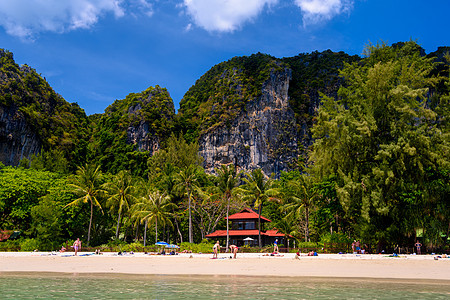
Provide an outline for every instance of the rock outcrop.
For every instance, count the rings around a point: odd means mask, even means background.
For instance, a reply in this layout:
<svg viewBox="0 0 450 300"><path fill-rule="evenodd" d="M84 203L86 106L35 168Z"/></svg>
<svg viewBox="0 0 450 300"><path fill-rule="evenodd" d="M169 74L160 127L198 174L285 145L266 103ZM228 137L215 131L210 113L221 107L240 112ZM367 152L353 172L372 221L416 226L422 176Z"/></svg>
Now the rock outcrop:
<svg viewBox="0 0 450 300"><path fill-rule="evenodd" d="M36 155L40 152L41 146L41 142L36 134L27 123L23 115L14 107L7 107L0 105L0 161L6 165L18 165L23 158L30 158L32 154Z"/></svg>
<svg viewBox="0 0 450 300"><path fill-rule="evenodd" d="M231 126L222 125L204 133L199 137L200 154L204 159L204 164L207 171L211 172L220 165L232 163L242 169L249 170L260 168L267 174L276 173L288 169L288 165L298 156L298 145L294 113L290 107L288 96L289 82L291 78L291 70L286 68L281 71L272 71L267 81L263 84L262 95L246 104L245 108L237 118L232 122Z"/></svg>

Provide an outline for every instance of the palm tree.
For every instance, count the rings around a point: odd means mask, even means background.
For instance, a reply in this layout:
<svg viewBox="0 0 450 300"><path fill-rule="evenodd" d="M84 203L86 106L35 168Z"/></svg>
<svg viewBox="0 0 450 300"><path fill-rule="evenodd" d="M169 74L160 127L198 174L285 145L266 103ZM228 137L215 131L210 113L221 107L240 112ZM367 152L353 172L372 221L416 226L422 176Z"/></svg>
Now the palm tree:
<svg viewBox="0 0 450 300"><path fill-rule="evenodd" d="M271 196L272 197L277 194L276 190L271 188L273 183L272 178L267 178L264 174L261 169L255 169L250 173L246 173L246 177L244 177L245 184L240 187L239 191L247 202L253 202L253 206L258 209L258 232L259 247L262 247L261 232L261 216L262 208L266 201L271 200Z"/></svg>
<svg viewBox="0 0 450 300"><path fill-rule="evenodd" d="M117 209L118 215L116 230L116 240L119 236L119 231L121 219L123 214L129 208L132 201L136 199L134 195L134 187L132 181L132 177L129 171L120 171L114 178L111 182L107 183L105 186L109 194L109 196L106 203L112 211Z"/></svg>
<svg viewBox="0 0 450 300"><path fill-rule="evenodd" d="M289 252L289 237L291 236L295 236L297 233L293 225L294 223L292 219L285 216L285 217L278 221L276 225L276 227L277 231L283 234L284 234L285 237L287 242L287 252Z"/></svg>
<svg viewBox="0 0 450 300"><path fill-rule="evenodd" d="M233 164L229 165L222 165L217 171L217 178L216 176L217 183L217 187L221 197L225 200L227 204L226 213L227 226L226 251L228 251L229 245L229 219L228 221L230 206L230 200L234 197L234 193L236 190L239 183L241 173L237 173L236 169Z"/></svg>
<svg viewBox="0 0 450 300"><path fill-rule="evenodd" d="M305 232L305 241L310 241L309 232L309 218L310 210L314 203L314 200L319 196L315 188L314 190L314 185L313 178L307 174L303 174L297 179L288 181L287 185L283 193L284 195L284 199L286 203L283 205L283 209L287 212L287 218L300 218L303 213L305 214L306 229Z"/></svg>
<svg viewBox="0 0 450 300"><path fill-rule="evenodd" d="M183 170L178 173L175 179L177 183L177 187L182 190L183 194L187 196L188 200L189 227L189 243L193 243L192 217L191 209L192 193L197 189L198 185L199 174L198 167L194 165L190 165L190 166Z"/></svg>
<svg viewBox="0 0 450 300"><path fill-rule="evenodd" d="M133 215L138 218L141 222L145 222L144 239L144 247L146 244L146 234L148 225L155 224L155 244L158 240L158 224L165 225L173 226L170 218L172 214L172 210L177 206L171 202L170 197L163 193L157 190L148 190L148 192L143 196L138 201L133 207L134 214Z"/></svg>
<svg viewBox="0 0 450 300"><path fill-rule="evenodd" d="M105 191L102 189L101 182L102 175L100 170L100 166L88 165L87 163L85 167L78 167L76 174L72 179L72 183L68 185L79 198L66 205L65 207L78 205L84 203L90 203L90 219L89 223L88 232L87 245L89 245L92 224L93 218L94 206L99 207L103 214L102 206L99 201L99 198Z"/></svg>

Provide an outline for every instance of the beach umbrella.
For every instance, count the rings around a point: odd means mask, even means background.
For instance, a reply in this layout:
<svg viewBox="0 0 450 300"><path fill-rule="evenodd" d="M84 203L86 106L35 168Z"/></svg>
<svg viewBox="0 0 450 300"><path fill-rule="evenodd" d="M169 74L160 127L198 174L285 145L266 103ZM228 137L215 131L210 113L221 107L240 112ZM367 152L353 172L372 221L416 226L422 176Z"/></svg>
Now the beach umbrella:
<svg viewBox="0 0 450 300"><path fill-rule="evenodd" d="M168 246L169 244L165 242L161 241L158 242L154 244L160 246Z"/></svg>
<svg viewBox="0 0 450 300"><path fill-rule="evenodd" d="M254 239L250 237L246 237L248 238L242 239L244 240L244 244L246 245L250 245L248 244L252 241L254 241Z"/></svg>
<svg viewBox="0 0 450 300"><path fill-rule="evenodd" d="M176 249L181 248L177 245L174 244L170 244L165 247L167 248Z"/></svg>

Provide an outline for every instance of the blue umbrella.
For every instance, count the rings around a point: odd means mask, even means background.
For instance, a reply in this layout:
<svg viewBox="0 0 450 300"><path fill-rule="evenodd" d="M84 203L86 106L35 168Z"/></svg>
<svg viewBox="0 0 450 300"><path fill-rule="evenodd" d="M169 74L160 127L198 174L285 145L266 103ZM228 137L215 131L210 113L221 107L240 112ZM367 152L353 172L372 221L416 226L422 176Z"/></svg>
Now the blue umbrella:
<svg viewBox="0 0 450 300"><path fill-rule="evenodd" d="M165 242L160 241L160 242L155 243L155 245L162 246L168 246L169 244Z"/></svg>
<svg viewBox="0 0 450 300"><path fill-rule="evenodd" d="M173 244L170 244L165 247L167 248L172 248L176 249L181 248L177 245Z"/></svg>

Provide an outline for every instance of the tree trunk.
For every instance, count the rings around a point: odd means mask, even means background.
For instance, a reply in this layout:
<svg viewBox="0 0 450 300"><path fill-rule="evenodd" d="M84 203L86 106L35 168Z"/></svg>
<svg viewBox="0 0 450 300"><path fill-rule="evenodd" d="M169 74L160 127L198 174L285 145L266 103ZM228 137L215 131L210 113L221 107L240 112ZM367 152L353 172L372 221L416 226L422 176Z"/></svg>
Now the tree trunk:
<svg viewBox="0 0 450 300"><path fill-rule="evenodd" d="M183 243L183 237L181 232L179 228L178 222L176 217L174 218L178 234L179 234L180 238L180 243Z"/></svg>
<svg viewBox="0 0 450 300"><path fill-rule="evenodd" d="M191 195L189 191L188 193L188 199L189 215L189 243L193 243L193 239L192 226L191 209Z"/></svg>
<svg viewBox="0 0 450 300"><path fill-rule="evenodd" d="M144 232L144 247L146 246L147 234L147 232L148 220L145 221Z"/></svg>
<svg viewBox="0 0 450 300"><path fill-rule="evenodd" d="M117 219L116 234L116 240L118 239L119 233L120 221L121 217L121 213L119 210L118 221Z"/></svg>
<svg viewBox="0 0 450 300"><path fill-rule="evenodd" d="M260 204L259 208L258 225L258 233L259 247L262 248L261 231L261 218L262 204Z"/></svg>
<svg viewBox="0 0 450 300"><path fill-rule="evenodd" d="M157 220L156 218L155 225L155 243L159 242L158 241L158 227Z"/></svg>
<svg viewBox="0 0 450 300"><path fill-rule="evenodd" d="M226 221L227 229L226 246L226 252L228 252L229 246L229 199L227 196L227 204Z"/></svg>
<svg viewBox="0 0 450 300"><path fill-rule="evenodd" d="M91 200L91 209L90 220L89 224L88 233L87 246L89 246L90 239L91 229L93 217L93 203Z"/></svg>

